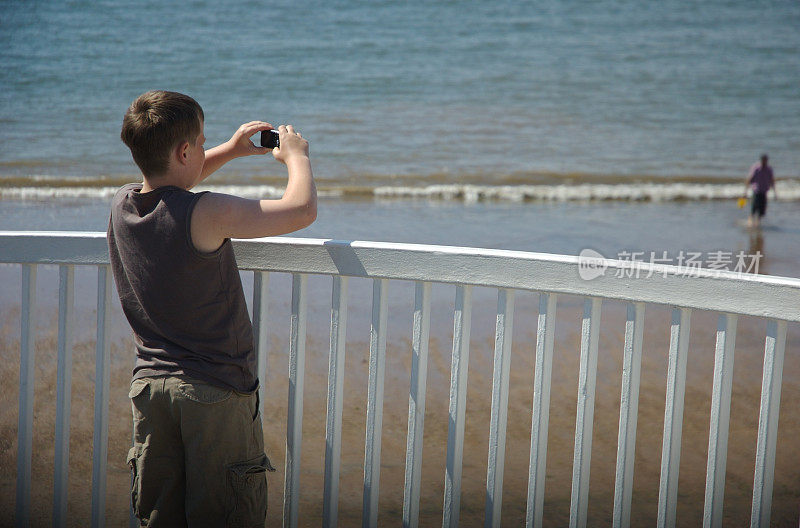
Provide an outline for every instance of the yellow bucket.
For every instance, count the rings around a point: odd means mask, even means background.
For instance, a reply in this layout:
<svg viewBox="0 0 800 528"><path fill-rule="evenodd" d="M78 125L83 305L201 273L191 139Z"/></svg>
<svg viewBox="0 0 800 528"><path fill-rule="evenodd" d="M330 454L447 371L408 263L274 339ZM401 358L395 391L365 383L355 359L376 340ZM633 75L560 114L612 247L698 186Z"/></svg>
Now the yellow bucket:
<svg viewBox="0 0 800 528"><path fill-rule="evenodd" d="M747 202L747 199L744 197L740 197L739 199L738 197L737 204L738 208L744 208Z"/></svg>

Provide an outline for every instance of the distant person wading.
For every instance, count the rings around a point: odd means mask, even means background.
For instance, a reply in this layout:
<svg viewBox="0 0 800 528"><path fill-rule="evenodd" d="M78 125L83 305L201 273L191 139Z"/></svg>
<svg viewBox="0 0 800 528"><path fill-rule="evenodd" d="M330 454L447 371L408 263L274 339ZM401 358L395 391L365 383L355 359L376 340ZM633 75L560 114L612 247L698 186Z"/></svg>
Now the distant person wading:
<svg viewBox="0 0 800 528"><path fill-rule="evenodd" d="M753 193L751 205L751 212L748 221L748 227L756 227L760 226L761 218L766 214L767 204L767 192L772 188L776 201L777 195L772 167L768 163L768 155L762 154L759 163L754 164L751 168L745 184L745 196L748 187L752 189Z"/></svg>

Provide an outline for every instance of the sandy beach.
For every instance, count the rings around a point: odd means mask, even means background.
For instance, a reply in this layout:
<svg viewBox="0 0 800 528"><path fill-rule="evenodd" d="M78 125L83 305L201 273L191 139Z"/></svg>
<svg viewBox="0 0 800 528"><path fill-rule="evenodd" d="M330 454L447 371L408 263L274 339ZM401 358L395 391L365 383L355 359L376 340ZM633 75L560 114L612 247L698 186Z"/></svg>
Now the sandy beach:
<svg viewBox="0 0 800 528"><path fill-rule="evenodd" d="M544 517L546 526L565 526L569 518L582 300L564 296L559 302L553 370ZM392 526L401 523L407 423L413 285L399 282L392 295L387 353L379 524ZM725 523L746 524L750 514L765 323L752 318L740 318L737 336L725 499ZM663 425L670 309L650 305L646 312L632 516L634 526L655 525ZM479 526L483 524L496 296L491 289L475 289L463 470L461 526ZM717 315L695 311L692 318L679 489L678 526L698 526L702 519L714 349ZM303 430L300 526L317 526L321 523L324 458L330 280L319 278L311 281ZM348 329L339 514L340 526L359 526L361 517L369 325L370 283L359 280L352 285ZM603 308L593 439L588 525L609 525L612 518L625 305L606 301ZM530 442L532 389L538 294L520 291L516 304L502 519L508 527L524 524ZM452 286L438 285L434 291L424 444L420 526L441 524L452 331ZM270 310L267 400L263 412L266 450L278 472L269 474L269 526L281 525L287 400L288 277L278 275L271 283L275 301ZM69 488L69 526L84 526L90 519L94 357L91 308L77 318L87 326L75 337L73 374ZM56 361L56 312L43 301L38 320L33 467L33 520L36 527L51 523ZM793 402L800 397L799 331L790 324L785 364L771 525L788 527L796 518L799 501L800 425ZM108 526L126 526L129 500L129 471L124 462L131 433L128 386L133 353L126 337L116 337L112 349L107 514ZM19 318L19 306L4 310L0 328L1 380L4 386L0 416L0 465L7 469L0 480L0 519L12 521L15 496ZM125 322L115 305L114 336L125 336Z"/></svg>

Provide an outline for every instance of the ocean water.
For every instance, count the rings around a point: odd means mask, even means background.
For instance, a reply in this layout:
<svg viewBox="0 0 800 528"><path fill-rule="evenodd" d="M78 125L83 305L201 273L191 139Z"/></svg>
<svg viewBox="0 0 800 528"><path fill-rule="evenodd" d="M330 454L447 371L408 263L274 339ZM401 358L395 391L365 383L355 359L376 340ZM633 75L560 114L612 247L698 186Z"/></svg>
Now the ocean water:
<svg viewBox="0 0 800 528"><path fill-rule="evenodd" d="M123 113L134 97L149 89L171 89L191 94L205 107L207 146L225 142L240 123L261 118L274 124L293 123L309 140L321 201L320 217L308 236L442 243L572 253L591 245L610 257L623 250L732 250L760 246L740 224L747 212L735 208L745 174L762 150L769 153L778 178L779 202L771 201L766 229L758 234L771 259L770 273L798 276L800 194L800 4L790 0L761 4L727 1L646 2L547 0L534 4L502 0L494 2L272 2L266 6L197 1L176 5L148 0L132 7L119 2L3 3L0 42L0 229L105 229L108 200L117 186L140 177L118 135ZM267 156L235 160L213 175L205 188L252 197L279 197L285 184L284 168Z"/></svg>
<svg viewBox="0 0 800 528"><path fill-rule="evenodd" d="M194 96L205 108L208 145L223 142L243 122L259 118L277 124L292 123L310 139L318 178L395 185L434 176L436 183L536 181L544 175L589 178L599 175L649 180L654 177L741 178L761 151L769 151L778 177L800 176L800 4L791 0L760 3L725 1L645 2L549 0L532 4L508 0L451 2L330 1L320 2L221 3L199 0L177 6L149 0L132 6L119 2L4 2L0 33L0 178L33 176L126 179L137 172L118 136L122 114L136 95L153 88L179 90ZM247 183L281 175L279 168L261 158L235 162L219 178L234 183Z"/></svg>

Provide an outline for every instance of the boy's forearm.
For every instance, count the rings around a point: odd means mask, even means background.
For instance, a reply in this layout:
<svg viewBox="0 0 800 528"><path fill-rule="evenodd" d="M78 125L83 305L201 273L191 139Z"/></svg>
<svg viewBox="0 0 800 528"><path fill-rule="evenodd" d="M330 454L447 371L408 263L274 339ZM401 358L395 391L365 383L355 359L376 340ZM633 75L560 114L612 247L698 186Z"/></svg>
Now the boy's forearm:
<svg viewBox="0 0 800 528"><path fill-rule="evenodd" d="M313 177L311 165L309 158L305 156L296 156L287 161L288 179L287 186L282 199L315 208L317 198L316 193L316 189Z"/></svg>
<svg viewBox="0 0 800 528"><path fill-rule="evenodd" d="M223 166L227 162L235 158L234 150L229 141L206 151L204 164L201 174L201 181Z"/></svg>

